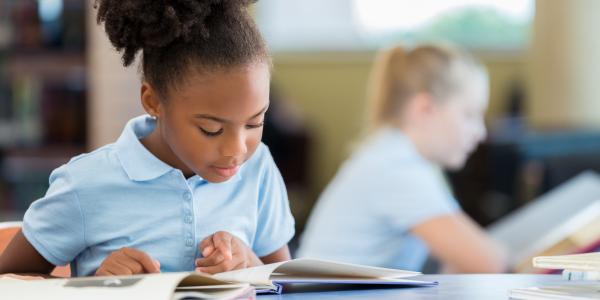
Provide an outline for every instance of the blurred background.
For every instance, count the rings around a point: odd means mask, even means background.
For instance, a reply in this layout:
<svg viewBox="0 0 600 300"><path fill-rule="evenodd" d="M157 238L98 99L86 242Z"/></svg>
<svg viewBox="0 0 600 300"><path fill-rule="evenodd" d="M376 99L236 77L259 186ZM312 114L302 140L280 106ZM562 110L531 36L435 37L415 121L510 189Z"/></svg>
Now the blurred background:
<svg viewBox="0 0 600 300"><path fill-rule="evenodd" d="M305 0L301 1L261 0L252 11L272 51L274 64L271 107L263 140L268 144L289 188L290 199L299 234L315 200L350 152L363 126L367 80L374 55L378 49L398 42L408 46L424 42L451 42L471 51L487 65L491 80L490 105L486 119L490 135L469 161L465 169L447 176L464 210L480 224L487 225L585 170L600 170L600 85L597 80L600 63L600 37L595 31L600 25L600 0L573 0L567 1L535 0L419 0ZM50 172L76 154L88 151L115 140L128 119L142 113L139 97L140 79L136 68L123 69L119 55L110 46L102 29L96 25L92 1L70 0L0 0L0 221L19 220L30 203L45 193Z"/></svg>

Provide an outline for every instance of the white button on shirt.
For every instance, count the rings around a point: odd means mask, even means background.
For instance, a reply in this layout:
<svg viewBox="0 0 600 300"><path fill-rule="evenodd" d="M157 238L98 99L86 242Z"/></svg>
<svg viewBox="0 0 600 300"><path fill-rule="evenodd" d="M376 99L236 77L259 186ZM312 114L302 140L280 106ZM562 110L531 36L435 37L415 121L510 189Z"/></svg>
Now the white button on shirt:
<svg viewBox="0 0 600 300"><path fill-rule="evenodd" d="M194 260L201 255L197 245L206 237L217 231L227 231L235 235L251 247L258 256L265 256L287 244L294 234L294 222L289 207L285 186L266 146L261 144L253 155L229 181L221 183L210 183L196 175L186 180L181 172L164 163L148 151L138 140L154 131L155 121L146 115L130 120L116 143L105 146L91 153L81 155L55 170L50 177L50 186L45 196L33 203L26 213L23 224L23 232L26 238L45 259L56 265L71 263L73 276L92 275L106 257L112 252L124 247L132 247L143 251L161 262L161 271L190 271L194 269Z"/></svg>

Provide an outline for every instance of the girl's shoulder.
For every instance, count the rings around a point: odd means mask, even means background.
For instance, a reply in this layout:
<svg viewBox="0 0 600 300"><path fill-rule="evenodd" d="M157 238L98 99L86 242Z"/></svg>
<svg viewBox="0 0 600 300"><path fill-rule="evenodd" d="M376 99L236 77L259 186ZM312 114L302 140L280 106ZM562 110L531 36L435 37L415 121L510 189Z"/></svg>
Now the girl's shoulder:
<svg viewBox="0 0 600 300"><path fill-rule="evenodd" d="M115 145L111 143L96 149L90 152L82 153L71 158L67 164L68 165L74 165L90 163L95 163L99 161L109 159L110 153L114 151L113 146Z"/></svg>
<svg viewBox="0 0 600 300"><path fill-rule="evenodd" d="M90 152L81 154L73 157L65 164L56 169L53 173L58 173L62 172L67 174L72 180L77 181L85 182L91 179L96 179L100 176L110 176L111 174L120 170L120 165L114 151L113 144L109 144Z"/></svg>

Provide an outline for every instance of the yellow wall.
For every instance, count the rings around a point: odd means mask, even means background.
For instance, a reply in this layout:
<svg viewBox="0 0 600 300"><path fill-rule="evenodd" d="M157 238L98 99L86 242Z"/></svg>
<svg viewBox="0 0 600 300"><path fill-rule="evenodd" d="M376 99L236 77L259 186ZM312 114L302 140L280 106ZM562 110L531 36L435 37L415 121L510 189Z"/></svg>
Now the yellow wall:
<svg viewBox="0 0 600 300"><path fill-rule="evenodd" d="M361 131L364 115L366 86L373 54L369 53L322 53L318 54L282 54L274 56L274 80L283 95L289 98L305 113L307 124L314 134L313 139L311 174L312 174L312 198L317 197L335 173L341 162L348 156L352 142L356 140ZM504 55L480 55L488 68L491 81L489 119L494 118L503 107L503 101L507 97L508 89L514 80L525 79L525 63L521 55L508 54Z"/></svg>
<svg viewBox="0 0 600 300"><path fill-rule="evenodd" d="M587 128L596 130L600 129L600 85L597 78L600 67L600 40L597 33L597 29L600 24L600 1L594 0L570 0L568 1L536 1L536 15L533 25L533 34L531 53L529 59L531 66L530 71L532 99L529 104L529 119L538 128L552 129L557 128Z"/></svg>

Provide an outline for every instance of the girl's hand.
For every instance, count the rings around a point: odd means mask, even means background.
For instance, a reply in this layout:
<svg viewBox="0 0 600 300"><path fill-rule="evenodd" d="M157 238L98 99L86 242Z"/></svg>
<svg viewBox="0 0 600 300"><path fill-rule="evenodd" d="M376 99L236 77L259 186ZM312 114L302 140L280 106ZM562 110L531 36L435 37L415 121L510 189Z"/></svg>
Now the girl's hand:
<svg viewBox="0 0 600 300"><path fill-rule="evenodd" d="M203 256L204 257L196 260L196 271L213 274L228 271L261 265L263 264L262 262L246 244L238 238L228 232L220 231L209 236L202 241L199 246Z"/></svg>
<svg viewBox="0 0 600 300"><path fill-rule="evenodd" d="M142 251L131 248L122 248L119 250L111 253L103 262L96 272L95 276L131 275L147 273L160 273L160 263Z"/></svg>

